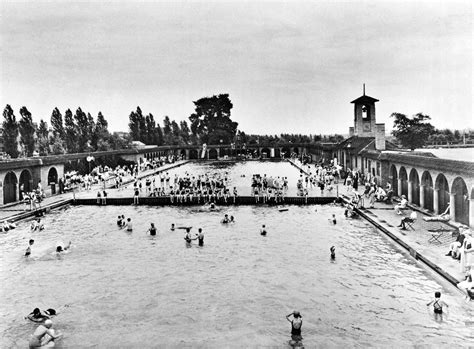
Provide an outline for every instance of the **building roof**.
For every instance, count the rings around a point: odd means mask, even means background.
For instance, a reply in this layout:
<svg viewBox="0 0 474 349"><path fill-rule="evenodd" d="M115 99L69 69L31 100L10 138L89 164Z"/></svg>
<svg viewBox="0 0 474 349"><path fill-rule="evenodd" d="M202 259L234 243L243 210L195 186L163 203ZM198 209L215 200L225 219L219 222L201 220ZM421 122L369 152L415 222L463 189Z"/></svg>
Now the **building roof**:
<svg viewBox="0 0 474 349"><path fill-rule="evenodd" d="M351 103L367 103L365 102L374 103L379 101L379 100L372 97L368 96L364 94L364 95L352 101Z"/></svg>
<svg viewBox="0 0 474 349"><path fill-rule="evenodd" d="M374 138L376 137L364 137L352 136L339 143L338 148L340 149L344 149L349 151L352 153L358 153L376 139Z"/></svg>

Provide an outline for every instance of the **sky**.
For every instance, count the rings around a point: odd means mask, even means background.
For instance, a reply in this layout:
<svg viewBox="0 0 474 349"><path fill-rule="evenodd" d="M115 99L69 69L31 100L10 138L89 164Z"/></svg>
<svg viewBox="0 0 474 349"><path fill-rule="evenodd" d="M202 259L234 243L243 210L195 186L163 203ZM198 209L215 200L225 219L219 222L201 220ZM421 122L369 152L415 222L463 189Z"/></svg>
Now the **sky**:
<svg viewBox="0 0 474 349"><path fill-rule="evenodd" d="M1 1L0 16L0 105L10 104L19 119L19 108L26 106L37 123L41 118L49 122L52 110L57 106L62 113L69 108L74 112L78 107L96 117L100 110L107 120L111 131L128 131L128 115L139 105L144 114L152 113L161 125L165 114L176 121L187 120L194 110L193 100L228 92L233 105L231 118L239 123L239 129L248 134L275 134L286 133L319 134L347 133L353 122L353 100L362 95L362 84L366 83L366 94L380 100L376 105L377 123L385 123L388 132L393 124L392 113L397 112L410 116L420 112L430 115L432 124L439 128L463 129L474 128L473 107L472 2L424 1L357 1L211 2L197 1L175 2L96 1L92 2L9 2Z"/></svg>

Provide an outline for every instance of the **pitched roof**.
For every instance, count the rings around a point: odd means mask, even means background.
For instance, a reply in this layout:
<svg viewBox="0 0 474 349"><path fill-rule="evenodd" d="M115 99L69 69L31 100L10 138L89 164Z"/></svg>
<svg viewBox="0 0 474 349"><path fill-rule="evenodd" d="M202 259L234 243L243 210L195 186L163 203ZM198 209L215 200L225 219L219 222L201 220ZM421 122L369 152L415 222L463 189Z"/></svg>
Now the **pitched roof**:
<svg viewBox="0 0 474 349"><path fill-rule="evenodd" d="M361 103L370 102L368 103L374 102L374 103L379 101L379 100L369 96L365 95L362 96L352 101L351 103Z"/></svg>

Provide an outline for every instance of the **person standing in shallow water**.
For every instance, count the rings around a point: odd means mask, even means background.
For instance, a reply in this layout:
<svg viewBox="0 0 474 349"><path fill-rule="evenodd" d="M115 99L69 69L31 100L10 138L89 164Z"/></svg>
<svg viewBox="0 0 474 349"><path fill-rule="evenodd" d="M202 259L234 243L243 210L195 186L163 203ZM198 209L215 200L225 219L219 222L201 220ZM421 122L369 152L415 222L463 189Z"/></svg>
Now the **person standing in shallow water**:
<svg viewBox="0 0 474 349"><path fill-rule="evenodd" d="M442 320L443 318L443 306L446 310L448 308L448 304L441 300L441 292L437 291L436 293L435 291L435 299L426 304L428 308L432 305L433 307L433 311L435 319L436 320Z"/></svg>
<svg viewBox="0 0 474 349"><path fill-rule="evenodd" d="M265 225L262 225L262 227L260 231L260 233L262 236L266 236L267 234L267 232L265 228Z"/></svg>
<svg viewBox="0 0 474 349"><path fill-rule="evenodd" d="M301 330L302 324L302 318L299 312L295 310L294 312L287 315L286 318L291 324L291 336L290 345L295 346L301 345L300 344L302 340ZM292 320L290 317L293 316Z"/></svg>
<svg viewBox="0 0 474 349"><path fill-rule="evenodd" d="M202 228L199 228L198 231L197 240L198 238L198 245L202 247L203 245L204 247L204 235L202 231Z"/></svg>

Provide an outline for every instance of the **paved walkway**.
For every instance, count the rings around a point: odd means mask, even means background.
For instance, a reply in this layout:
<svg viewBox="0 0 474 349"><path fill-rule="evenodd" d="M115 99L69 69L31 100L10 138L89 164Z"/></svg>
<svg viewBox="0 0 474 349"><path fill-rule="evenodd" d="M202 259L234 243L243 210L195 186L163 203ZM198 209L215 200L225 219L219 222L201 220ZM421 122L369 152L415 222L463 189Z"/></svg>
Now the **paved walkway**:
<svg viewBox="0 0 474 349"><path fill-rule="evenodd" d="M104 186L103 184L94 184L90 190L81 189L77 188L72 191L56 195L45 197L41 203L41 208L45 208L53 206L59 205L65 201L76 198L87 198L96 197L98 190L103 190ZM13 203L0 207L0 221L8 220L9 221L14 221L25 218L25 216L33 216L34 212L29 211L29 204L28 206L23 203ZM139 172L138 177L140 179L186 164L190 160L182 160L156 168ZM134 181L133 176L124 176L124 186ZM107 189L111 189L114 184L114 180L110 180L104 185ZM112 193L108 190L107 191L109 195L118 192L115 188Z"/></svg>

